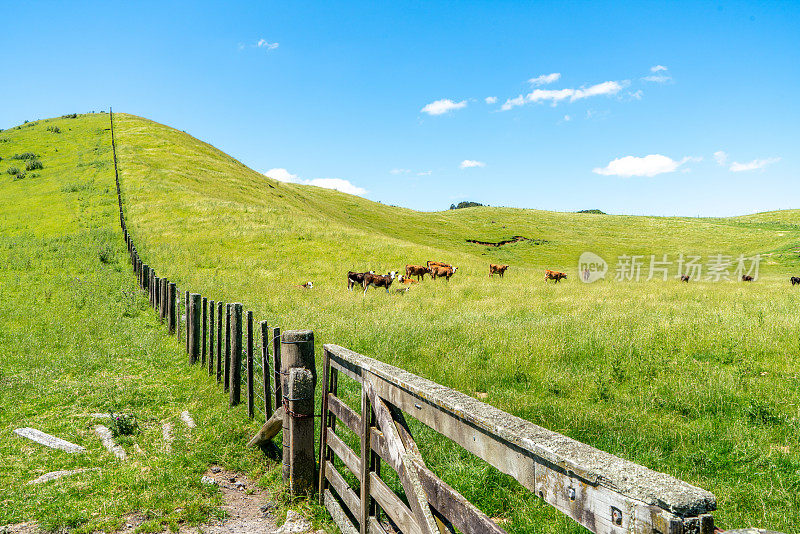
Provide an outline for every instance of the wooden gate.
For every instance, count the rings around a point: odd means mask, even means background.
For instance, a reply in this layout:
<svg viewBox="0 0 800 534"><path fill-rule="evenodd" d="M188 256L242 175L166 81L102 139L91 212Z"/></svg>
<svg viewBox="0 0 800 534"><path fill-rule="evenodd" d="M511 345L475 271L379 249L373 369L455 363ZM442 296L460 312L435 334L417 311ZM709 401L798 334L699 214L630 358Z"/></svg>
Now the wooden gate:
<svg viewBox="0 0 800 534"><path fill-rule="evenodd" d="M319 490L320 498L344 534L384 534L388 531L378 519L383 513L394 530L412 534L434 534L457 531L467 534L506 532L427 468L404 417L408 414L516 480L547 502L595 533L688 534L713 534L712 511L717 508L714 495L668 475L651 470L525 421L456 391L336 345L324 345L324 358ZM361 409L359 415L337 395L340 373L361 384ZM408 506L381 478L382 460L396 472L408 502ZM338 421L360 437L360 456L347 446L336 430ZM336 456L360 483L358 495L333 463Z"/></svg>

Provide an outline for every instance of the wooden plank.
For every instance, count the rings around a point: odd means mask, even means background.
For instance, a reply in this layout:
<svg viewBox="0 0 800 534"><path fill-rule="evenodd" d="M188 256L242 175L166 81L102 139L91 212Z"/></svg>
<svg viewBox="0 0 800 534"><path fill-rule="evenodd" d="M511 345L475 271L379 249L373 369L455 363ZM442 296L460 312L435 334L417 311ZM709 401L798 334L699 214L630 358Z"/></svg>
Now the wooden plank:
<svg viewBox="0 0 800 534"><path fill-rule="evenodd" d="M512 476L530 490L535 491L535 469L537 465L548 466L563 473L571 473L591 486L602 486L629 500L661 508L680 517L692 517L716 509L716 501L713 494L663 473L656 472L511 415L463 394L389 365L334 345L324 345L338 361L347 360L354 366L368 370L378 395L475 454L503 472Z"/></svg>
<svg viewBox="0 0 800 534"><path fill-rule="evenodd" d="M352 431L357 435L359 435L361 426L361 416L337 397L330 392L328 395L328 407L330 411Z"/></svg>
<svg viewBox="0 0 800 534"><path fill-rule="evenodd" d="M329 490L325 490L324 495L324 503L334 521L343 534L357 534L358 530L352 524L339 503Z"/></svg>
<svg viewBox="0 0 800 534"><path fill-rule="evenodd" d="M366 388L362 387L361 392L361 426L359 434L360 439L361 461L361 470L356 472L360 480L361 515L360 516L360 534L368 534L368 529L370 513L370 492L369 494L371 459L371 450L369 446L370 433L370 429L373 424L372 412L369 399Z"/></svg>
<svg viewBox="0 0 800 534"><path fill-rule="evenodd" d="M326 460L332 459L328 444L328 431L330 426L330 422L333 418L328 409L328 394L330 390L330 361L328 351L323 351L323 369L322 392L321 423L319 452L320 456L319 461L319 480L317 489L319 497L320 504L323 504L323 499L326 488L325 468ZM265 400L269 398L265 393ZM267 376L267 372L265 367L265 376Z"/></svg>
<svg viewBox="0 0 800 534"><path fill-rule="evenodd" d="M217 336L216 359L216 377L217 383L220 383L222 379L223 366L222 361L222 339L223 317L223 302L217 302L217 331L216 338Z"/></svg>
<svg viewBox="0 0 800 534"><path fill-rule="evenodd" d="M370 473L370 493L384 511L401 530L405 534L422 534L418 526L411 511L401 499L393 492L389 486L374 473Z"/></svg>
<svg viewBox="0 0 800 534"><path fill-rule="evenodd" d="M354 517L358 517L360 508L360 499L348 484L332 463L327 460L325 469L326 477L329 482L339 495Z"/></svg>
<svg viewBox="0 0 800 534"><path fill-rule="evenodd" d="M381 398L377 394L372 375L364 375L363 387L367 394L374 411L377 424L384 435L388 456L387 461L397 473L401 483L404 489L416 522L423 534L431 534L438 533L438 529L429 508L427 499L415 469L410 462L414 455L408 451L401 440L389 411ZM362 418L366 416L362 414Z"/></svg>
<svg viewBox="0 0 800 534"><path fill-rule="evenodd" d="M215 326L216 304L214 300L209 301L209 340L208 363L208 373L210 377L214 372L214 363L216 350L215 349L215 336L216 330Z"/></svg>
<svg viewBox="0 0 800 534"><path fill-rule="evenodd" d="M354 380L360 383L362 379L361 369L357 366L345 359L339 358L333 353L331 353L331 365L335 368Z"/></svg>
<svg viewBox="0 0 800 534"><path fill-rule="evenodd" d="M335 432L329 428L325 431L327 446L330 447L334 454L340 458L348 469L355 475L358 476L361 471L361 460L351 448L347 446ZM329 460L331 458L325 458L325 460Z"/></svg>

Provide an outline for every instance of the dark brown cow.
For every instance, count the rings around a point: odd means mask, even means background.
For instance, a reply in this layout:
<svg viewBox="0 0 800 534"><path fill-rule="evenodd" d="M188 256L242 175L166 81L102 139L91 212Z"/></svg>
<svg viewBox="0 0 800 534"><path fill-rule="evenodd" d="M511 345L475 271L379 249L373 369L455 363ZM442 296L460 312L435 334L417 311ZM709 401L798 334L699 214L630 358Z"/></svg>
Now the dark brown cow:
<svg viewBox="0 0 800 534"><path fill-rule="evenodd" d="M418 280L424 280L424 275L432 273L429 267L418 265L406 265L406 277L416 276Z"/></svg>
<svg viewBox="0 0 800 534"><path fill-rule="evenodd" d="M448 267L439 266L435 266L430 268L431 272L431 276L434 280L438 277L445 277L448 282L449 278L457 271L457 267L448 266Z"/></svg>
<svg viewBox="0 0 800 534"><path fill-rule="evenodd" d="M431 269L434 267L452 267L452 265L446 263L434 261L427 261L426 264L429 269Z"/></svg>
<svg viewBox="0 0 800 534"><path fill-rule="evenodd" d="M396 277L396 272L392 271L386 275L378 275L369 273L365 273L363 281L364 293L366 293L367 289L371 286L378 288L379 287L384 287L388 294L390 286Z"/></svg>
<svg viewBox="0 0 800 534"><path fill-rule="evenodd" d="M794 277L794 276L790 278L790 280L793 286L799 284L800 284L800 277Z"/></svg>
<svg viewBox="0 0 800 534"><path fill-rule="evenodd" d="M680 277L680 281L688 283L690 280L690 276L688 275L681 275Z"/></svg>
<svg viewBox="0 0 800 534"><path fill-rule="evenodd" d="M347 276L348 286L348 290L352 290L355 284L363 285L364 276L367 274L374 274L374 271L364 272L360 272L362 273L357 272L349 271Z"/></svg>
<svg viewBox="0 0 800 534"><path fill-rule="evenodd" d="M551 279L558 283L562 279L564 279L568 276L565 273L551 270L545 270L545 282Z"/></svg>
<svg viewBox="0 0 800 534"><path fill-rule="evenodd" d="M509 266L510 265L494 264L490 264L490 276L493 276L495 274L499 274L501 278L502 277L503 277L505 272Z"/></svg>
<svg viewBox="0 0 800 534"><path fill-rule="evenodd" d="M742 281L745 282L750 282L754 281L754 277L750 275L742 275Z"/></svg>

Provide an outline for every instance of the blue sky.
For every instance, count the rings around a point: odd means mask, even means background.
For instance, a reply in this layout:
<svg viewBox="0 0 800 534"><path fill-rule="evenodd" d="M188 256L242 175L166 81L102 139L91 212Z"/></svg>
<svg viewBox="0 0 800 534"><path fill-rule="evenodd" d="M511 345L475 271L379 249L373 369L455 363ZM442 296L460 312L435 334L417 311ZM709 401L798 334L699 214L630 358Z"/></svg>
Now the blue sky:
<svg viewBox="0 0 800 534"><path fill-rule="evenodd" d="M495 205L568 211L596 208L612 213L672 215L732 215L800 206L800 105L800 2L229 2L89 2L3 2L2 11L6 29L0 36L5 81L0 86L0 129L34 119L108 108L144 116L185 131L224 150L256 170L288 179L350 189L374 200L422 210L444 209L463 199Z"/></svg>

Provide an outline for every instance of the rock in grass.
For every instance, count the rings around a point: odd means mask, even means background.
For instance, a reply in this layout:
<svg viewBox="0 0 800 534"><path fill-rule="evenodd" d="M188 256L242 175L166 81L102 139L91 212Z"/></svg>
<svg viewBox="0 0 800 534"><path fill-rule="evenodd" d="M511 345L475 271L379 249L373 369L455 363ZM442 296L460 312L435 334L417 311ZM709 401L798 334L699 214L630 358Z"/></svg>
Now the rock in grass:
<svg viewBox="0 0 800 534"><path fill-rule="evenodd" d="M212 485L216 486L218 484L217 481L212 478L208 476L203 476L201 479L201 483L207 485Z"/></svg>
<svg viewBox="0 0 800 534"><path fill-rule="evenodd" d="M62 439L33 428L24 427L24 428L15 429L14 433L22 437L24 437L51 448L62 450L69 453L77 453L86 451L84 447L74 444Z"/></svg>
<svg viewBox="0 0 800 534"><path fill-rule="evenodd" d="M127 454L123 448L115 443L111 431L103 425L95 425L94 430L95 434L101 438L104 447L118 458L124 461L127 457Z"/></svg>
<svg viewBox="0 0 800 534"><path fill-rule="evenodd" d="M180 415L182 421L190 428L195 428L196 424L188 411L183 411Z"/></svg>
<svg viewBox="0 0 800 534"><path fill-rule="evenodd" d="M56 471L47 473L42 475L36 479L30 481L26 484L39 484L55 480L60 478L74 475L89 471L100 471L100 468L80 468L80 469Z"/></svg>
<svg viewBox="0 0 800 534"><path fill-rule="evenodd" d="M287 512L287 517L285 522L276 532L276 534L298 534L308 532L311 528L311 522L296 512L291 510Z"/></svg>
<svg viewBox="0 0 800 534"><path fill-rule="evenodd" d="M174 439L172 433L173 425L168 422L163 424L162 429L162 437L165 442L166 446L166 452L171 453L171 445Z"/></svg>

